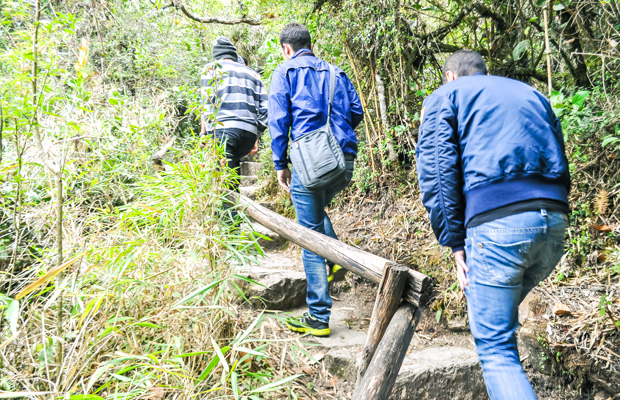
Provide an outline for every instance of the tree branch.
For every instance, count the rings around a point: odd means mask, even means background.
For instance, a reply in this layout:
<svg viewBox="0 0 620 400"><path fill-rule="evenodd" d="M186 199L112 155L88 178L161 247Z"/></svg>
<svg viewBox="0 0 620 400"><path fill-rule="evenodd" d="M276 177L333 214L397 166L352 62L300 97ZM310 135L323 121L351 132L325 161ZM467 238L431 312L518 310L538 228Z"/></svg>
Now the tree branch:
<svg viewBox="0 0 620 400"><path fill-rule="evenodd" d="M236 19L224 19L216 17L200 17L195 15L190 12L181 0L172 0L172 4L176 9L181 11L188 18L200 23L209 24L238 25L236 24L261 25L262 21L250 18L244 15L240 18Z"/></svg>
<svg viewBox="0 0 620 400"><path fill-rule="evenodd" d="M441 27L434 31L420 36L420 40L424 42L429 39L432 39L438 41L442 39L459 25L465 17L469 16L471 12L475 10L480 16L493 19L496 23L499 30L504 31L508 29L508 25L502 17L502 16L496 13L484 4L476 2L470 5L463 7L457 15L453 17L450 23Z"/></svg>

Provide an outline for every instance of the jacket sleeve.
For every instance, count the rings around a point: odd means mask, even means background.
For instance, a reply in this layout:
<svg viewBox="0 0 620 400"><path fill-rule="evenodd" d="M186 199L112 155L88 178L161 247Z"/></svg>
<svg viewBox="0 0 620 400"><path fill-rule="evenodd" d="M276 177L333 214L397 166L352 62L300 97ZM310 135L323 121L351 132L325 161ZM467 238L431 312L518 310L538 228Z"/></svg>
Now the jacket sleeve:
<svg viewBox="0 0 620 400"><path fill-rule="evenodd" d="M564 138L562 130L561 122L555 114L552 109L549 102L549 108L555 137L560 145L562 153L563 162L565 166L565 171L562 178L567 191L567 194L570 193L571 187L571 181L570 176L569 163L566 154Z"/></svg>
<svg viewBox="0 0 620 400"><path fill-rule="evenodd" d="M269 130L272 140L271 146L272 148L272 158L274 162L276 171L288 168L288 161L287 150L289 138L289 133L292 122L290 92L290 84L286 78L279 69L276 69L272 75L268 105L269 112L268 121Z"/></svg>
<svg viewBox="0 0 620 400"><path fill-rule="evenodd" d="M256 104L258 123L258 131L259 137L264 132L267 127L268 121L268 97L267 92L265 86L261 80L258 80L258 87L257 87L259 95L258 103Z"/></svg>
<svg viewBox="0 0 620 400"><path fill-rule="evenodd" d="M348 77L345 72L346 87L349 99L351 103L350 106L351 113L352 127L355 130L360 124L364 117L364 112L358 95L352 83Z"/></svg>
<svg viewBox="0 0 620 400"><path fill-rule="evenodd" d="M420 126L417 148L416 147L417 170L423 203L429 214L433 231L441 245L450 247L455 251L463 249L465 237L464 216L465 205L463 191L463 184L456 115L456 109L450 100L443 96L432 94L423 101L423 119Z"/></svg>

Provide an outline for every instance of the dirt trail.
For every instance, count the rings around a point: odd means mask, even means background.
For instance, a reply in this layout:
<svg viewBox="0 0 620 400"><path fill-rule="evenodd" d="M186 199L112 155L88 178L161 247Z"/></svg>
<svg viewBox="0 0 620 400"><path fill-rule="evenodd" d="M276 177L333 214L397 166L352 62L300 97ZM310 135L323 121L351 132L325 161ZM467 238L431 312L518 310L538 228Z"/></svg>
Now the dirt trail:
<svg viewBox="0 0 620 400"><path fill-rule="evenodd" d="M402 367L391 399L475 400L488 398L478 360L474 350L474 342L465 322L451 324L451 329L437 323L434 312L425 310ZM356 363L364 344L376 294L376 286L348 272L346 281L333 284L330 289L333 299L332 315L330 323L332 333L329 338L302 337L297 341L310 355L288 365L292 373L304 372L307 386L312 387L311 398L327 398L345 399L350 398L356 378ZM305 303L305 276L301 259L301 249L296 245L287 242L266 228L255 224L256 229L267 237L261 244L266 252L263 260L240 271L265 286L245 285L246 294L263 300L254 302L261 309L265 303L274 316L268 325L279 338L291 337L291 333L285 329L281 321L283 317L299 315L307 310ZM555 380L530 368L525 369L541 399L589 399L593 397L584 393L561 389ZM253 199L259 187L256 176L261 163L246 160L241 167L242 180L241 189L243 194Z"/></svg>

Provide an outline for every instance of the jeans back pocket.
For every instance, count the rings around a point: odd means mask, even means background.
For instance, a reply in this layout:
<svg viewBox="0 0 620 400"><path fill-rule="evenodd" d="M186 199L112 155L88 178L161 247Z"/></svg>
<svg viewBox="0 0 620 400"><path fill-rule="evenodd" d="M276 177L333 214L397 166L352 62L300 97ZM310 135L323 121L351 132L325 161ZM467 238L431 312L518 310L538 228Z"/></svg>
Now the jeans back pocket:
<svg viewBox="0 0 620 400"><path fill-rule="evenodd" d="M527 269L529 251L532 244L531 239L518 242L503 244L490 241L475 243L483 261L484 273L480 278L480 283L485 283L503 286L513 286L521 284L526 267Z"/></svg>

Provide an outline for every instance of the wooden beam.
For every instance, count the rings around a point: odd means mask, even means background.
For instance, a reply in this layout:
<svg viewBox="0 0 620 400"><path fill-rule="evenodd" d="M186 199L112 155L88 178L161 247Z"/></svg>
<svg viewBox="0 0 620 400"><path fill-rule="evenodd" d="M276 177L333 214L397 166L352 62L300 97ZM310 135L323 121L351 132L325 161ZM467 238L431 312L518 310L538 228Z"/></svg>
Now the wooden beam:
<svg viewBox="0 0 620 400"><path fill-rule="evenodd" d="M156 153L152 155L151 160L152 160L154 164L161 166L162 164L162 160L165 155L170 148L174 145L178 137L174 136L165 144Z"/></svg>
<svg viewBox="0 0 620 400"><path fill-rule="evenodd" d="M238 201L242 208L251 218L279 235L332 262L340 265L346 269L375 283L380 283L384 269L388 265L398 265L390 261L364 251L304 227L291 220L276 213L241 195L233 194L237 196ZM432 289L430 277L422 273L408 268L409 277L404 299L408 302L419 307L425 305L429 300Z"/></svg>
<svg viewBox="0 0 620 400"><path fill-rule="evenodd" d="M379 345L365 375L353 395L353 400L381 400L388 399L390 395L404 359L412 337L421 315L420 309L405 303L399 307L391 321L384 336Z"/></svg>
<svg viewBox="0 0 620 400"><path fill-rule="evenodd" d="M383 277L378 290L364 349L359 361L356 387L360 385L361 381L374 354L393 316L401 302L408 278L408 267L393 265L387 265Z"/></svg>

